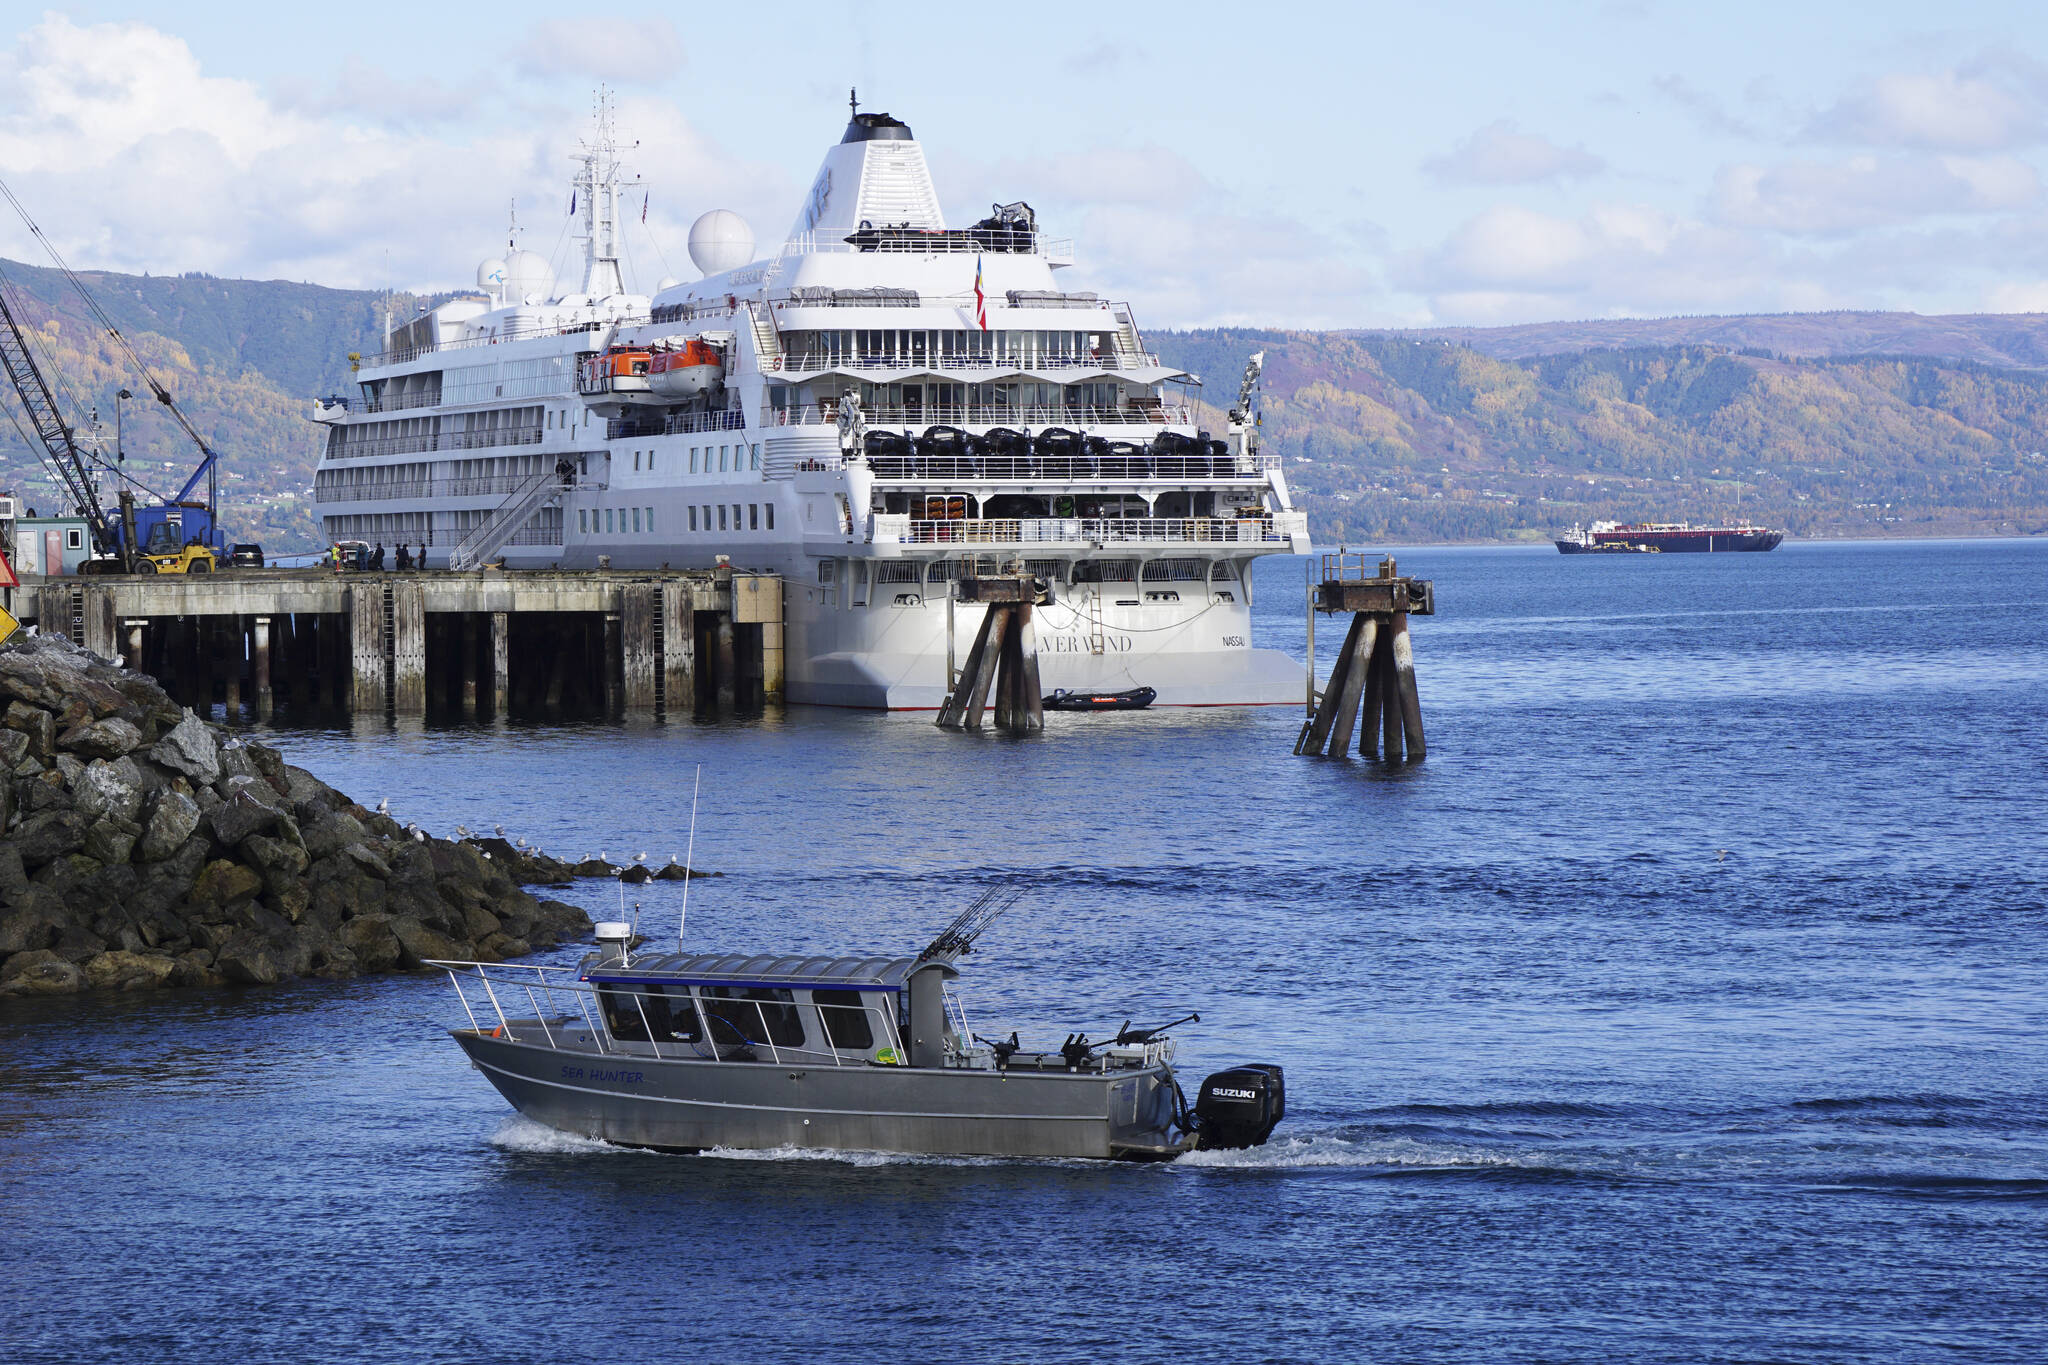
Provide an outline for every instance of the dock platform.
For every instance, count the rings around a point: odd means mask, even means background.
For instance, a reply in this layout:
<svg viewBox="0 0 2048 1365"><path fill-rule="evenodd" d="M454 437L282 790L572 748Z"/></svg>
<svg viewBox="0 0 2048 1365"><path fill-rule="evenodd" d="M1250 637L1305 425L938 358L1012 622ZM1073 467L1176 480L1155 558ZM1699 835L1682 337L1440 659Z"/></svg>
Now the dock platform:
<svg viewBox="0 0 2048 1365"><path fill-rule="evenodd" d="M723 568L685 571L361 571L246 569L200 575L27 576L11 594L15 616L155 675L178 701L202 710L219 702L232 722L248 711L265 720L278 705L359 715L637 713L661 717L756 704L783 691L782 582L778 576Z"/></svg>

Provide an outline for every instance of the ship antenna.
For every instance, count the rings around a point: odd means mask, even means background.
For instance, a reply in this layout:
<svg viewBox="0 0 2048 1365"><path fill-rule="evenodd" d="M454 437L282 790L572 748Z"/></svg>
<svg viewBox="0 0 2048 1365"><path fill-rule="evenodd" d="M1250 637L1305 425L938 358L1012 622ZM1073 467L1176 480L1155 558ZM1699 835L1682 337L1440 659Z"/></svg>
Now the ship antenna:
<svg viewBox="0 0 2048 1365"><path fill-rule="evenodd" d="M695 878L692 870L694 859L694 834L697 817L698 793L701 783L701 764L697 764L693 781L692 809L684 871L684 890L678 928L678 947L680 952L686 919L690 885Z"/></svg>
<svg viewBox="0 0 2048 1365"><path fill-rule="evenodd" d="M849 101L851 114L857 115L858 111L857 87L850 87L850 96Z"/></svg>

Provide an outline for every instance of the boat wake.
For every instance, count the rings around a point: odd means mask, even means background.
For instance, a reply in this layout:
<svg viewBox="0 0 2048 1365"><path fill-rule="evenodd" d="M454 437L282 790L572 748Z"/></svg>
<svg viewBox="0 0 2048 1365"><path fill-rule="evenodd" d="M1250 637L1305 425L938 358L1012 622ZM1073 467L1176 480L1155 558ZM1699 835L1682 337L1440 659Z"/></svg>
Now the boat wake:
<svg viewBox="0 0 2048 1365"><path fill-rule="evenodd" d="M508 1152L535 1155L573 1155L603 1153L615 1154L635 1152L639 1150L565 1132L524 1117L516 1115L503 1120L489 1139L491 1145Z"/></svg>
<svg viewBox="0 0 2048 1365"><path fill-rule="evenodd" d="M1576 1175L1580 1172L1559 1162L1555 1157L1539 1152L1518 1152L1457 1143L1422 1141L1404 1137L1355 1139L1332 1135L1281 1137L1255 1148L1194 1151L1176 1158L1170 1167L1177 1170L1226 1169L1231 1170L1346 1168L1415 1171L1501 1171L1529 1175Z"/></svg>

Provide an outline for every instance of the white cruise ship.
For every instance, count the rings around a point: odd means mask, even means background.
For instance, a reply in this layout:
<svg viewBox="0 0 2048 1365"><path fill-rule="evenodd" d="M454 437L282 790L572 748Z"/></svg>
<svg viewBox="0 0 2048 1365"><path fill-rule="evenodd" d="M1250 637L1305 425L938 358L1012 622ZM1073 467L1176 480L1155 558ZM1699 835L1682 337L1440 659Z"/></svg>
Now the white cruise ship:
<svg viewBox="0 0 2048 1365"><path fill-rule="evenodd" d="M575 292L559 291L547 260L515 246L478 269L480 292L392 326L385 353L360 358L357 393L315 405L328 431L314 492L328 538L424 546L436 568L735 567L784 575L786 695L791 702L899 709L938 708L946 694L949 650L962 660L976 624L964 608L950 640L946 603L955 577L1024 571L1047 579L1053 601L1035 614L1045 688L1156 689L1161 706L1299 702L1303 668L1280 653L1251 648L1249 566L1258 555L1309 551L1306 515L1293 510L1279 463L1258 450L1252 363L1222 432L1204 430L1191 377L1147 354L1128 306L1057 287L1071 247L1042 234L1027 204L1004 205L967 228L947 228L920 144L897 118L856 111L820 170L785 241L758 254L748 225L725 209L704 213L689 236L700 280L629 295L619 267L620 165L607 113L583 149L573 199L585 240L584 280Z"/></svg>

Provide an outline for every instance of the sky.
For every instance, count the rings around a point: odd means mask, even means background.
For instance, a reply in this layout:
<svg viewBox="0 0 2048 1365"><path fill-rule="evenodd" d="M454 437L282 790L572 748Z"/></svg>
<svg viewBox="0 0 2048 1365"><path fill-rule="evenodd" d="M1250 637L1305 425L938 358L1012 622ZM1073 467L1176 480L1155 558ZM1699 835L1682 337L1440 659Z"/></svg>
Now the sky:
<svg viewBox="0 0 2048 1365"><path fill-rule="evenodd" d="M445 289L472 285L477 263L503 251L514 200L525 246L568 263L568 160L601 83L613 89L647 221L628 230L629 284L693 275L684 244L691 221L713 207L740 212L764 245L781 241L857 86L864 106L908 120L926 151L950 222L969 223L996 201L1028 200L1048 233L1074 238L1076 262L1061 283L1132 303L1141 326L1387 327L1860 308L1930 313L2048 311L2048 8L2019 3L1796 0L1774 3L1146 4L970 7L970 13L867 3L623 7L579 18L560 4L216 6L186 3L0 9L0 175L76 267L299 280L352 288ZM42 261L18 220L0 221L0 256Z"/></svg>

